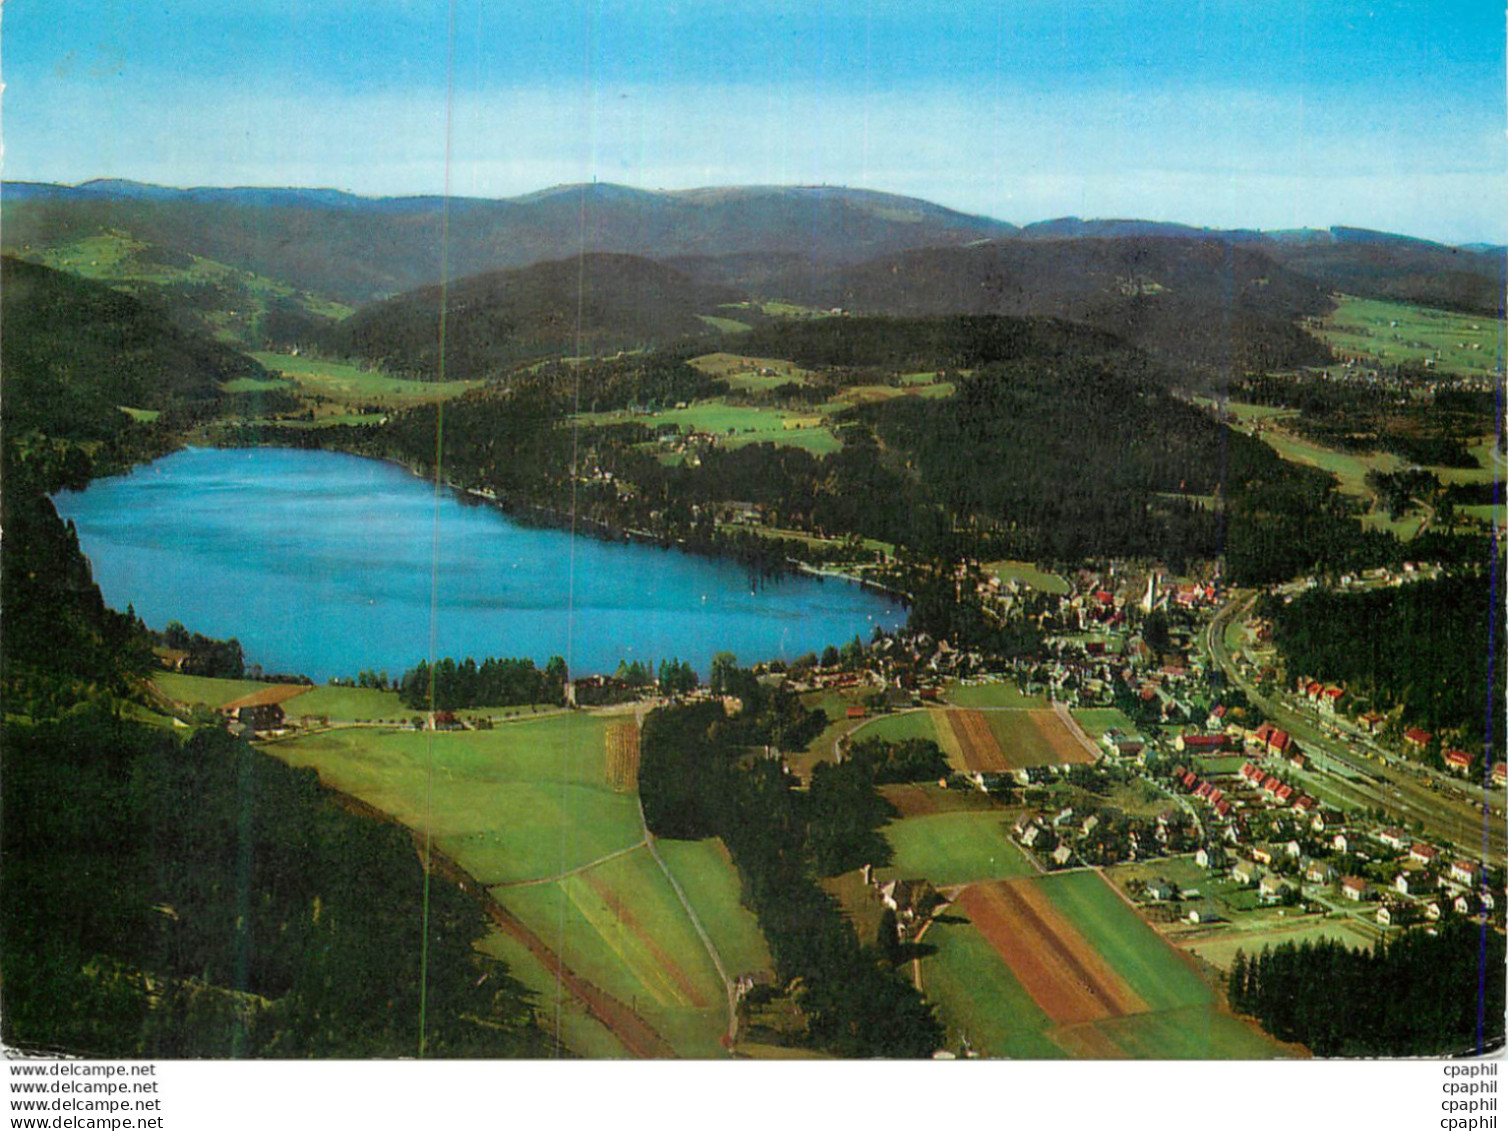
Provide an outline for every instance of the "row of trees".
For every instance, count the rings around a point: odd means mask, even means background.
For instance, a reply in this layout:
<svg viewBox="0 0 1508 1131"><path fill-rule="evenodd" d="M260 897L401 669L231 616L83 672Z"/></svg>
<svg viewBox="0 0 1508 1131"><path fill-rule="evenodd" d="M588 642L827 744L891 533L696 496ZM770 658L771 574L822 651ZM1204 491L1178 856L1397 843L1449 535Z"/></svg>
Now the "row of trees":
<svg viewBox="0 0 1508 1131"><path fill-rule="evenodd" d="M1504 1038L1505 940L1502 934L1481 924L1458 919L1442 925L1436 933L1410 931L1393 940L1381 939L1371 950L1351 949L1332 939L1286 942L1250 958L1238 951L1228 975L1228 990L1232 1006L1255 1017L1279 1040L1300 1041L1318 1055L1438 1056L1477 1053L1501 1046Z"/></svg>
<svg viewBox="0 0 1508 1131"><path fill-rule="evenodd" d="M454 710L484 707L498 707L546 703L558 705L563 703L567 671L564 659L558 656L550 659L543 670L537 669L532 659L485 658L480 665L470 657L460 662L448 657L431 665L424 659L402 676L397 689L403 704L413 710Z"/></svg>

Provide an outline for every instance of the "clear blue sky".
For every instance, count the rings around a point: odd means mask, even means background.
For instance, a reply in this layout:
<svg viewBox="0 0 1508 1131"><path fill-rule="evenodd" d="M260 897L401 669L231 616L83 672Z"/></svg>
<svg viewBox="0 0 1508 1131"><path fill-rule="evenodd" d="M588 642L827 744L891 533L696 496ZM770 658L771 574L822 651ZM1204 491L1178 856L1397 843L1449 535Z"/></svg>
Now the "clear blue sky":
<svg viewBox="0 0 1508 1131"><path fill-rule="evenodd" d="M493 197L594 178L651 188L760 183L847 184L903 193L1021 223L1061 215L1145 217L1219 226L1370 226L1451 241L1508 240L1503 9L1484 0L1096 0L792 0L455 1L432 0L6 0L3 15L5 177L68 182L113 175L167 184L320 185L377 195L442 191Z"/></svg>

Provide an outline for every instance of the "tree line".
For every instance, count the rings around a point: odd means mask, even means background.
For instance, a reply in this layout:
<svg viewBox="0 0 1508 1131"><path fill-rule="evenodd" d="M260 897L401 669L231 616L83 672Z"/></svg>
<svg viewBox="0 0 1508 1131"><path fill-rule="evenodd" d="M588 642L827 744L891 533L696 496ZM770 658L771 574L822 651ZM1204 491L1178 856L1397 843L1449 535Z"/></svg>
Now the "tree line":
<svg viewBox="0 0 1508 1131"><path fill-rule="evenodd" d="M397 690L403 704L411 709L453 711L472 708L513 706L545 703L557 705L563 704L567 670L563 657L554 656L541 671L530 658L486 658L479 664L470 656L460 662L446 656L432 664L423 659L401 676Z"/></svg>
<svg viewBox="0 0 1508 1131"><path fill-rule="evenodd" d="M894 954L861 945L850 922L817 882L817 877L888 860L888 847L876 830L892 813L874 789L881 765L933 768L912 750L894 756L871 747L863 760L816 767L809 793L799 791L779 760L746 753L746 741L771 738L740 718L728 719L719 703L662 708L648 715L641 736L640 790L649 827L659 836L686 838L721 836L741 876L744 903L752 909L772 950L781 984L788 986L808 1021L807 1039L815 1046L842 1057L927 1057L941 1044L943 1030L929 1006L896 966Z"/></svg>
<svg viewBox="0 0 1508 1131"><path fill-rule="evenodd" d="M1505 939L1498 931L1462 919L1443 924L1436 933L1409 931L1392 940L1381 938L1371 950L1347 947L1333 938L1286 942L1250 957L1238 951L1226 980L1232 1006L1256 1017L1267 1031L1280 1040L1301 1042L1319 1056L1424 1056L1463 1055L1501 1047L1504 1037Z"/></svg>

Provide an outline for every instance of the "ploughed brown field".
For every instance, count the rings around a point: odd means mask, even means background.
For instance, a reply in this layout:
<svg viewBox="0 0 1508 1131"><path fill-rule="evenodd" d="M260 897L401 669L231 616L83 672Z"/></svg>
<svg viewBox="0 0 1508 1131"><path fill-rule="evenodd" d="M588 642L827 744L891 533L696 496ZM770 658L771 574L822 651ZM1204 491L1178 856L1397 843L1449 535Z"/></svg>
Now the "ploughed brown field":
<svg viewBox="0 0 1508 1131"><path fill-rule="evenodd" d="M607 730L605 738L607 758L606 774L608 783L613 789L622 792L630 792L637 789L637 777L640 753L639 748L639 731L635 722L613 723Z"/></svg>
<svg viewBox="0 0 1508 1131"><path fill-rule="evenodd" d="M1147 1011L1149 1007L1054 906L1042 889L1030 879L973 884L959 894L957 904L1005 961L1030 998L1058 1025L1074 1025Z"/></svg>
<svg viewBox="0 0 1508 1131"><path fill-rule="evenodd" d="M933 712L934 729L939 733L940 744L958 769L968 772L1005 772L1034 767L1094 762L1097 756L1055 711L1014 709L991 710L951 709Z"/></svg>

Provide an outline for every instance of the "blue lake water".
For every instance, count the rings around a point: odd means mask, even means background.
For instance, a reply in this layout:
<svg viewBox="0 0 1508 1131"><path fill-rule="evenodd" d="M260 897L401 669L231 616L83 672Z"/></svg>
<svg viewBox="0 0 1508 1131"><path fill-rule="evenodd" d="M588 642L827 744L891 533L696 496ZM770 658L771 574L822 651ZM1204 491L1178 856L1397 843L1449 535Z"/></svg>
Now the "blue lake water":
<svg viewBox="0 0 1508 1131"><path fill-rule="evenodd" d="M713 654L730 650L744 663L803 654L904 622L904 610L886 596L846 582L795 576L752 591L746 569L732 562L520 525L493 507L476 505L388 463L335 453L278 449L189 449L55 500L59 513L73 521L107 603L123 610L129 602L148 625L159 630L173 619L204 635L241 640L248 661L269 671L305 673L317 681L385 668L394 678L429 653L433 619L435 656L566 657L574 674L611 672L622 659L686 659L706 678Z"/></svg>

